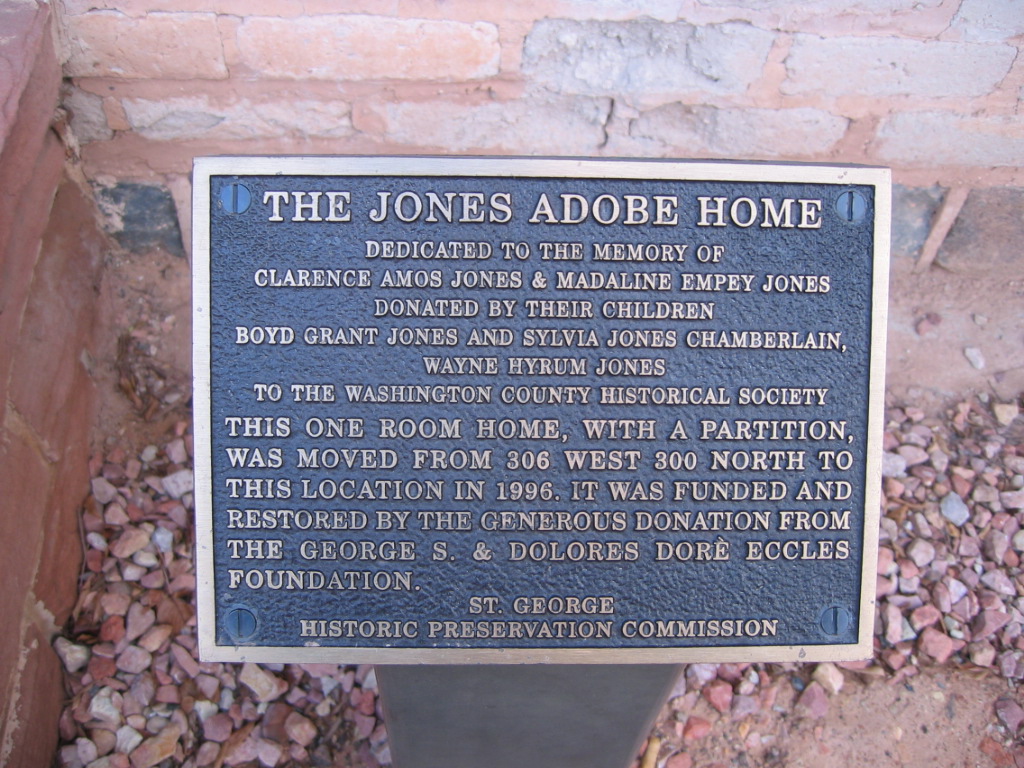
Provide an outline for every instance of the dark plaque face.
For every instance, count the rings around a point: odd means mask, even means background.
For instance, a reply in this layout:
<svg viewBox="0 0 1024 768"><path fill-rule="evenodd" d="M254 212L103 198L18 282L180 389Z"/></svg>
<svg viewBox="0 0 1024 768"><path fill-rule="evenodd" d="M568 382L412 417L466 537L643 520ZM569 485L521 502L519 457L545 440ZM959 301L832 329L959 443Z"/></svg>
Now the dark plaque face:
<svg viewBox="0 0 1024 768"><path fill-rule="evenodd" d="M888 171L878 169L697 163L393 158L209 158L195 162L194 268L196 452L201 650L204 660L404 662L651 662L851 659L871 655L876 547L890 195Z"/></svg>

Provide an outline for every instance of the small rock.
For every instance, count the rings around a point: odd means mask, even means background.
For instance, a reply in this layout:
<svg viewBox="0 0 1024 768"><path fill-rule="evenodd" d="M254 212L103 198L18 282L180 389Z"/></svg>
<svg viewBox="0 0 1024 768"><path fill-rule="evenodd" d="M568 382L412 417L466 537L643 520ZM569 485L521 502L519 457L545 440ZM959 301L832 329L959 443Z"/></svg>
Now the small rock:
<svg viewBox="0 0 1024 768"><path fill-rule="evenodd" d="M225 764L231 766L238 766L256 761L258 757L258 744L257 739L250 737L236 744L230 744L226 745L224 760Z"/></svg>
<svg viewBox="0 0 1024 768"><path fill-rule="evenodd" d="M962 527L970 518L970 512L967 506L961 497L954 492L950 492L940 500L940 511L942 516L958 527Z"/></svg>
<svg viewBox="0 0 1024 768"><path fill-rule="evenodd" d="M813 674L813 679L822 685L823 689L831 695L836 695L841 691L845 681L843 674L834 664L825 662L817 665Z"/></svg>
<svg viewBox="0 0 1024 768"><path fill-rule="evenodd" d="M234 725L230 716L226 713L219 713L208 718L202 723L203 735L206 740L211 742L222 743L228 739L234 730Z"/></svg>
<svg viewBox="0 0 1024 768"><path fill-rule="evenodd" d="M1000 492L1000 501L1004 508L1019 510L1024 510L1024 490Z"/></svg>
<svg viewBox="0 0 1024 768"><path fill-rule="evenodd" d="M942 618L942 613L938 608L930 604L925 604L916 609L912 612L909 620L911 625L915 631L919 632L925 628L933 625L939 622Z"/></svg>
<svg viewBox="0 0 1024 768"><path fill-rule="evenodd" d="M1006 748L988 735L980 742L979 750L991 760L990 764L999 768L1011 768L1015 762L1012 756Z"/></svg>
<svg viewBox="0 0 1024 768"><path fill-rule="evenodd" d="M699 663L687 665L685 674L686 678L694 683L694 688L702 688L717 677L718 664Z"/></svg>
<svg viewBox="0 0 1024 768"><path fill-rule="evenodd" d="M91 739L80 737L75 740L75 744L79 761L84 765L91 763L98 758L98 750L96 745Z"/></svg>
<svg viewBox="0 0 1024 768"><path fill-rule="evenodd" d="M283 702L276 702L269 705L262 719L262 735L280 743L284 743L288 740L288 736L284 728L284 723L287 717L292 711L291 707Z"/></svg>
<svg viewBox="0 0 1024 768"><path fill-rule="evenodd" d="M171 723L161 730L158 735L146 740L130 754L130 759L133 768L149 768L173 756L179 738L181 734L181 729L177 724Z"/></svg>
<svg viewBox="0 0 1024 768"><path fill-rule="evenodd" d="M194 712L198 715L200 723L205 723L209 719L213 717L219 713L219 707L215 702L204 700L195 701L194 708Z"/></svg>
<svg viewBox="0 0 1024 768"><path fill-rule="evenodd" d="M665 768L692 768L693 764L692 757L687 753L683 752L679 752L670 757L665 764Z"/></svg>
<svg viewBox="0 0 1024 768"><path fill-rule="evenodd" d="M1024 721L1024 709L1015 700L1008 698L1000 698L995 705L996 714L999 719L1007 728L1011 735L1015 735Z"/></svg>
<svg viewBox="0 0 1024 768"><path fill-rule="evenodd" d="M155 696L155 700L160 703L169 704L179 704L181 699L178 685L169 684L163 685L157 688Z"/></svg>
<svg viewBox="0 0 1024 768"><path fill-rule="evenodd" d="M116 662L117 668L130 674L137 674L149 668L152 662L152 656L149 652L138 646L134 645L129 645L118 657Z"/></svg>
<svg viewBox="0 0 1024 768"><path fill-rule="evenodd" d="M930 542L924 539L918 538L913 541L906 550L908 556L919 568L923 568L931 564L935 558L936 553L934 545Z"/></svg>
<svg viewBox="0 0 1024 768"><path fill-rule="evenodd" d="M363 689L363 696L358 705L358 710L364 714L369 715L375 715L375 695L372 691Z"/></svg>
<svg viewBox="0 0 1024 768"><path fill-rule="evenodd" d="M93 496L100 504L105 505L114 500L118 494L117 488L111 484L108 480L102 477L94 477L91 481L91 488Z"/></svg>
<svg viewBox="0 0 1024 768"><path fill-rule="evenodd" d="M734 721L740 720L748 716L756 714L760 711L761 707L758 697L750 695L738 695L733 697L731 711L731 716Z"/></svg>
<svg viewBox="0 0 1024 768"><path fill-rule="evenodd" d="M102 722L112 727L121 725L122 717L120 703L122 696L108 687L103 687L91 700L88 711L91 718Z"/></svg>
<svg viewBox="0 0 1024 768"><path fill-rule="evenodd" d="M827 694L821 684L817 682L812 682L802 693L797 703L796 709L806 716L815 719L819 719L823 718L827 715L829 708L829 703Z"/></svg>
<svg viewBox="0 0 1024 768"><path fill-rule="evenodd" d="M104 643L112 643L117 645L125 635L125 623L124 616L113 615L106 617L106 619L99 628L99 642Z"/></svg>
<svg viewBox="0 0 1024 768"><path fill-rule="evenodd" d="M704 688L703 693L704 697L713 708L723 714L729 711L733 695L732 687L726 682L721 680L716 680Z"/></svg>
<svg viewBox="0 0 1024 768"><path fill-rule="evenodd" d="M213 763L219 755L220 751L220 745L216 743L207 741L202 744L196 754L196 765L202 768Z"/></svg>
<svg viewBox="0 0 1024 768"><path fill-rule="evenodd" d="M691 743L707 736L710 732L712 728L712 723L706 719L698 716L689 716L683 728L683 735L684 741Z"/></svg>
<svg viewBox="0 0 1024 768"><path fill-rule="evenodd" d="M877 574L884 576L889 574L893 568L895 557L893 551L888 547L883 546L878 549L877 570Z"/></svg>
<svg viewBox="0 0 1024 768"><path fill-rule="evenodd" d="M983 354L980 348L974 347L968 347L963 350L964 355L975 370L980 370L984 369L986 362Z"/></svg>
<svg viewBox="0 0 1024 768"><path fill-rule="evenodd" d="M173 542L174 534L170 529L163 527L157 527L153 534L152 539L159 552L163 553L167 553L171 551L173 547Z"/></svg>
<svg viewBox="0 0 1024 768"><path fill-rule="evenodd" d="M972 643L969 647L969 656L972 663L980 667L991 667L995 661L996 653L995 648L988 643L984 642Z"/></svg>
<svg viewBox="0 0 1024 768"><path fill-rule="evenodd" d="M954 651L953 639L932 627L927 627L919 638L917 646L919 653L926 655L940 664L945 662Z"/></svg>
<svg viewBox="0 0 1024 768"><path fill-rule="evenodd" d="M293 712L286 718L284 726L286 732L291 740L305 747L309 745L317 735L317 731L315 725L308 719L297 712Z"/></svg>
<svg viewBox="0 0 1024 768"><path fill-rule="evenodd" d="M993 610L985 610L980 612L971 623L972 636L975 641L983 639L993 634L1004 627L1009 622L1011 617L1008 614Z"/></svg>
<svg viewBox="0 0 1024 768"><path fill-rule="evenodd" d="M996 569L985 573L981 578L981 583L998 594L1009 596L1014 596L1017 594L1015 585L1003 570Z"/></svg>
<svg viewBox="0 0 1024 768"><path fill-rule="evenodd" d="M194 477L191 469L184 469L162 478L163 490L172 498L179 499L187 493L193 491L194 487Z"/></svg>
<svg viewBox="0 0 1024 768"><path fill-rule="evenodd" d="M882 608L882 616L885 627L885 639L890 645L894 646L903 640L903 617L899 607L891 603L886 603Z"/></svg>
<svg viewBox="0 0 1024 768"><path fill-rule="evenodd" d="M1019 553L1024 553L1024 529L1021 529L1014 534L1011 540L1011 543L1015 551Z"/></svg>
<svg viewBox="0 0 1024 768"><path fill-rule="evenodd" d="M1013 652L1007 651L1000 655L998 661L999 669L1002 676L1008 679L1015 679L1024 676L1024 664L1022 664L1022 654L1019 652Z"/></svg>
<svg viewBox="0 0 1024 768"><path fill-rule="evenodd" d="M63 637L58 637L54 642L54 649L61 660L68 673L74 673L85 667L91 657L91 652L89 648L85 646L75 644Z"/></svg>
<svg viewBox="0 0 1024 768"><path fill-rule="evenodd" d="M142 735L136 730L128 725L124 725L117 730L115 748L119 752L128 755L142 743L143 739Z"/></svg>
<svg viewBox="0 0 1024 768"><path fill-rule="evenodd" d="M138 644L151 653L157 652L169 638L172 631L172 626L165 624L161 624L153 627L139 640Z"/></svg>
<svg viewBox="0 0 1024 768"><path fill-rule="evenodd" d="M356 712L354 716L356 739L367 739L372 733L376 725L376 718Z"/></svg>
<svg viewBox="0 0 1024 768"><path fill-rule="evenodd" d="M1004 426L1008 426L1020 415L1020 409L1016 403L993 403L992 408L993 414L999 423Z"/></svg>
<svg viewBox="0 0 1024 768"><path fill-rule="evenodd" d="M179 438L172 441L165 446L165 453L170 461L176 464L184 464L188 461L188 456L183 439Z"/></svg>
<svg viewBox="0 0 1024 768"><path fill-rule="evenodd" d="M950 594L950 598L953 604L960 602L965 597L966 597L969 591L968 587L961 580L948 577L946 583Z"/></svg>
<svg viewBox="0 0 1024 768"><path fill-rule="evenodd" d="M906 476L907 463L906 459L899 454L888 452L883 452L882 459L882 476L888 478L895 478Z"/></svg>
<svg viewBox="0 0 1024 768"><path fill-rule="evenodd" d="M912 466L924 463L929 460L929 456L925 450L918 446L914 445L902 445L898 450L899 455L903 457L906 462L907 466Z"/></svg>
<svg viewBox="0 0 1024 768"><path fill-rule="evenodd" d="M261 739L257 742L257 753L260 764L266 768L273 768L279 763L283 753L282 747L271 740Z"/></svg>
<svg viewBox="0 0 1024 768"><path fill-rule="evenodd" d="M108 592L100 597L100 604L105 613L109 615L126 615L132 602L130 596L126 594L114 593Z"/></svg>
<svg viewBox="0 0 1024 768"><path fill-rule="evenodd" d="M127 624L126 639L130 642L143 635L149 628L153 626L156 620L156 616L154 611L137 602L130 605L127 614Z"/></svg>
<svg viewBox="0 0 1024 768"><path fill-rule="evenodd" d="M998 565L1002 565L1006 553L1010 547L1010 539L1004 531L996 529L992 529L984 538L982 546L982 551L986 557L994 562Z"/></svg>
<svg viewBox="0 0 1024 768"><path fill-rule="evenodd" d="M259 702L273 701L289 688L286 683L253 663L247 662L243 666L238 678L241 682L251 689Z"/></svg>
<svg viewBox="0 0 1024 768"><path fill-rule="evenodd" d="M148 545L150 541L150 534L142 528L128 527L118 539L110 548L111 554L120 559L130 558L134 554Z"/></svg>

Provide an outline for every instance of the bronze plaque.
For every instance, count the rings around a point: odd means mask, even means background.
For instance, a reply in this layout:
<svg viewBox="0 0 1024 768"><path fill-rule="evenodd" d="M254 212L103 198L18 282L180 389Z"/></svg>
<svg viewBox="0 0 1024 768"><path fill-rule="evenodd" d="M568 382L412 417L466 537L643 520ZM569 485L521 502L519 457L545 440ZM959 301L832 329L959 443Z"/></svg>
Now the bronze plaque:
<svg viewBox="0 0 1024 768"><path fill-rule="evenodd" d="M860 659L871 655L877 536L890 199L889 171L867 168L682 162L424 158L204 158L196 161L194 179L194 319L199 625L203 659L225 661L432 663L779 661Z"/></svg>

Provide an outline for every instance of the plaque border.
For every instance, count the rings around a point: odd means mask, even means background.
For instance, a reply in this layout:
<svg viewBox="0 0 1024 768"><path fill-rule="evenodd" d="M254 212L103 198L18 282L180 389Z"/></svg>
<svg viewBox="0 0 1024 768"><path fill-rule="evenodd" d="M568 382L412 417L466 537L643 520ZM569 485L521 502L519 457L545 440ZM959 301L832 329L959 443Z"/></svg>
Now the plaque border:
<svg viewBox="0 0 1024 768"><path fill-rule="evenodd" d="M750 662L818 662L869 659L873 654L877 554L881 497L881 459L884 416L885 368L891 209L891 170L881 167L733 161L708 161L495 157L383 156L223 156L194 158L192 225L193 376L197 633L200 657L205 662L392 664L656 664ZM874 229L868 396L863 553L857 642L853 644L590 649L540 648L519 649L443 648L372 648L345 646L222 646L215 641L215 612L212 490L210 227L210 178L220 176L464 176L558 178L600 178L681 181L803 183L871 186L874 190Z"/></svg>

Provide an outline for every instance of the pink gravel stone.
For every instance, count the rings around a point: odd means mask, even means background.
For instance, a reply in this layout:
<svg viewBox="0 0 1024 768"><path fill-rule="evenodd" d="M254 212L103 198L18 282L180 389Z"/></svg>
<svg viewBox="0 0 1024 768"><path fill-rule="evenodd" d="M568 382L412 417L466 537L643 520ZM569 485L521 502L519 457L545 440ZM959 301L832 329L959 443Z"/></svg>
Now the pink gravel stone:
<svg viewBox="0 0 1024 768"><path fill-rule="evenodd" d="M193 658L192 654L177 643L173 643L170 650L174 659L182 668L190 678L194 678L200 674L198 662Z"/></svg>
<svg viewBox="0 0 1024 768"><path fill-rule="evenodd" d="M146 740L130 754L130 759L133 768L149 768L173 756L181 733L180 727L173 723L166 726L158 735Z"/></svg>
<svg viewBox="0 0 1024 768"><path fill-rule="evenodd" d="M214 742L208 741L202 744L196 754L196 765L202 768L213 763L217 758L220 752L220 745Z"/></svg>
<svg viewBox="0 0 1024 768"><path fill-rule="evenodd" d="M280 761L284 751L280 745L272 741L261 739L257 743L257 753L260 764L266 768L274 768Z"/></svg>
<svg viewBox="0 0 1024 768"><path fill-rule="evenodd" d="M683 737L686 742L694 742L707 736L710 732L712 728L712 723L706 719L698 716L690 716L687 719L683 729Z"/></svg>
<svg viewBox="0 0 1024 768"><path fill-rule="evenodd" d="M937 623L941 620L942 615L938 608L930 604L925 604L912 612L910 618L910 624L916 631L920 631Z"/></svg>
<svg viewBox="0 0 1024 768"><path fill-rule="evenodd" d="M206 719L203 725L203 734L205 739L210 742L222 743L229 738L234 729L232 720L228 714L221 712Z"/></svg>
<svg viewBox="0 0 1024 768"><path fill-rule="evenodd" d="M1011 735L1015 735L1024 721L1024 709L1017 702L1010 698L1000 698L995 705L995 712L998 717L1008 729Z"/></svg>
<svg viewBox="0 0 1024 768"><path fill-rule="evenodd" d="M921 635L917 645L918 651L940 664L945 662L954 651L954 646L952 638L929 626Z"/></svg>
<svg viewBox="0 0 1024 768"><path fill-rule="evenodd" d="M113 544L110 551L116 557L122 559L130 558L133 555L147 546L150 541L150 534L141 528L129 527L124 532Z"/></svg>
<svg viewBox="0 0 1024 768"><path fill-rule="evenodd" d="M137 674L149 668L152 662L152 655L147 651L137 646L129 646L118 656L116 665L119 670L132 674Z"/></svg>
<svg viewBox="0 0 1024 768"><path fill-rule="evenodd" d="M1009 622L1011 618L1008 614L992 610L981 611L971 624L971 629L974 640L978 640L983 639L993 634L1004 627Z"/></svg>
<svg viewBox="0 0 1024 768"><path fill-rule="evenodd" d="M733 694L732 687L724 681L716 680L704 688L703 693L705 698L711 706L719 712L724 714L730 710Z"/></svg>
<svg viewBox="0 0 1024 768"><path fill-rule="evenodd" d="M687 753L683 753L681 752L671 756L665 764L665 768L692 768L693 764L691 756Z"/></svg>
<svg viewBox="0 0 1024 768"><path fill-rule="evenodd" d="M150 628L155 624L156 620L155 612L139 603L132 603L127 612L127 630L126 637L130 642L141 636Z"/></svg>
<svg viewBox="0 0 1024 768"><path fill-rule="evenodd" d="M813 719L821 719L827 715L829 708L829 704L828 697L823 687L818 682L812 682L804 691L801 695L797 703L797 710L802 712L804 715Z"/></svg>
<svg viewBox="0 0 1024 768"><path fill-rule="evenodd" d="M357 712L354 716L356 739L366 739L371 735L376 725L376 718L371 716L367 716Z"/></svg>
<svg viewBox="0 0 1024 768"><path fill-rule="evenodd" d="M291 740L303 746L307 746L314 740L317 735L317 730L315 725L307 718L296 712L292 712L286 719L284 725L285 731Z"/></svg>
<svg viewBox="0 0 1024 768"><path fill-rule="evenodd" d="M733 698L731 716L734 721L743 719L745 717L756 714L760 711L760 702L757 697L750 695L738 695Z"/></svg>

